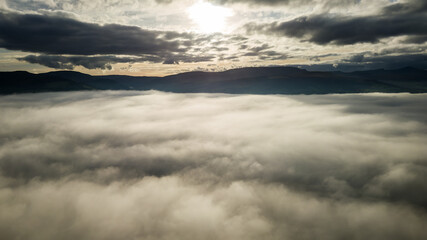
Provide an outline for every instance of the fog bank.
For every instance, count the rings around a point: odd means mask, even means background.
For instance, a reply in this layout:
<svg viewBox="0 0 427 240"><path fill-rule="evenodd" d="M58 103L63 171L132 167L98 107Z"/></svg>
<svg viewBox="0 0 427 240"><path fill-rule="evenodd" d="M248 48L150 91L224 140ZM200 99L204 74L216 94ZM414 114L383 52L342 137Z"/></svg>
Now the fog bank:
<svg viewBox="0 0 427 240"><path fill-rule="evenodd" d="M0 96L0 235L2 239L282 239L426 239L425 226L427 222L427 149L425 145L427 141L427 94L364 94L283 96L277 95L176 94L153 91L142 92L122 91L101 91L95 92L49 93Z"/></svg>

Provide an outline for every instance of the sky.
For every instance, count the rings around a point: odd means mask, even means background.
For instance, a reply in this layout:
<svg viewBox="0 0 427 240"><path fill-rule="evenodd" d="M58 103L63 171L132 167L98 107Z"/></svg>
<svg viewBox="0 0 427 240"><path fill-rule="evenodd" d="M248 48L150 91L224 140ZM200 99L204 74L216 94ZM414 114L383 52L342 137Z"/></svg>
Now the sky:
<svg viewBox="0 0 427 240"><path fill-rule="evenodd" d="M24 70L37 73L55 70L74 70L96 75L107 74L117 74L145 76L161 76L189 71L220 71L233 68L256 66L295 66L313 70L330 70L351 71L383 68L391 69L409 66L427 69L427 0L268 0L264 1L246 0L20 0L0 0L0 71Z"/></svg>
<svg viewBox="0 0 427 240"><path fill-rule="evenodd" d="M333 240L350 239L356 240L373 239L383 240L426 239L427 207L427 172L426 155L427 129L426 94L390 94L276 95L180 94L151 91L84 91L78 92L0 95L0 238L5 239L80 239L84 240L135 239L178 239L270 240L291 239L300 240L323 239Z"/></svg>

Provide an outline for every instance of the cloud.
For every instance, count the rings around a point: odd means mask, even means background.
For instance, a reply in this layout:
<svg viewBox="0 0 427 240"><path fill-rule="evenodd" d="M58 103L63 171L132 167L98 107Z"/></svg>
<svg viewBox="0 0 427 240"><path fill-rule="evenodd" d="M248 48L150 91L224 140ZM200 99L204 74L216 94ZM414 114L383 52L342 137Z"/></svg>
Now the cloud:
<svg viewBox="0 0 427 240"><path fill-rule="evenodd" d="M56 8L57 6L58 5L54 2L56 1L48 0L4 0L4 4L9 8L30 9L47 9Z"/></svg>
<svg viewBox="0 0 427 240"><path fill-rule="evenodd" d="M254 5L273 5L271 6L281 5L325 5L323 6L330 5L335 5L335 7L340 6L346 6L358 4L362 1L360 0L333 0L331 1L319 0L267 0L259 1L255 0L210 0L213 2L220 4L225 4L242 3Z"/></svg>
<svg viewBox="0 0 427 240"><path fill-rule="evenodd" d="M248 23L244 27L248 33L258 33L296 38L322 45L330 44L343 45L359 43L376 43L384 38L400 36L410 36L413 42L420 42L427 34L427 18L425 13L427 8L427 4L423 2L412 1L404 4L402 3L393 4L383 8L383 13L378 15L358 16L347 16L332 14L324 14L298 17L289 21L260 24L256 23Z"/></svg>
<svg viewBox="0 0 427 240"><path fill-rule="evenodd" d="M145 62L158 63L162 62L165 64L177 64L180 62L190 63L188 62L203 62L210 61L215 57L211 55L194 55L182 53L184 54L172 55L166 55L162 58L157 56L149 55L141 57L118 57L109 55L99 56L72 56L50 55L29 55L22 58L18 58L18 60L28 62L28 63L39 64L48 67L58 69L66 69L71 70L78 66L84 67L88 69L112 69L112 64L121 63L128 63Z"/></svg>
<svg viewBox="0 0 427 240"><path fill-rule="evenodd" d="M375 238L380 239L422 238L426 236L423 230L425 217L406 207L386 204L347 202L331 202L291 192L280 186L263 185L258 183L236 182L229 185L219 186L212 190L202 186L184 182L176 177L155 178L149 177L132 183L116 183L106 186L86 182L72 181L64 183L58 182L33 182L24 187L14 191L3 191L0 196L5 204L1 204L2 215L8 214L10 218L0 218L2 236L38 239L106 239L129 238L160 239L209 239L213 238L224 239L278 239L282 238L303 239L320 236L330 239L352 238L357 239Z"/></svg>
<svg viewBox="0 0 427 240"><path fill-rule="evenodd" d="M105 0L101 1L97 0L63 0L59 1L49 0L3 0L9 8L16 9L34 10L49 9L53 10L62 9L80 9L85 8L87 9L103 7L107 9L115 7L117 8L124 5L131 6L137 6L140 4L148 5L154 2L161 4L167 4L172 2L174 0L124 0L120 1L116 0Z"/></svg>
<svg viewBox="0 0 427 240"><path fill-rule="evenodd" d="M389 69L393 69L405 67L409 66L413 67L417 67L423 69L427 69L427 54L414 54L392 55L375 55L368 53L358 54L351 57L342 61L344 66L348 63L348 67L351 67L351 64L355 64L354 67L358 66L367 69L382 69L380 68Z"/></svg>
<svg viewBox="0 0 427 240"><path fill-rule="evenodd" d="M112 69L111 63L128 63L138 61L143 61L143 59L129 58L125 58L110 56L87 57L83 56L78 56L70 57L54 55L29 55L22 58L18 58L18 60L28 62L28 63L39 64L48 67L58 69L66 69L71 70L78 66L82 66L88 69ZM157 60L159 63L160 59L153 57L155 58L149 59L152 61Z"/></svg>
<svg viewBox="0 0 427 240"><path fill-rule="evenodd" d="M58 2L47 0L6 0L7 5L11 8L18 9L27 9L31 10L48 9L65 9L92 8L99 7L103 2L105 8L116 7L121 7L120 3L124 1L110 0L97 1L79 0L65 0ZM268 5L272 6L283 5L294 5L301 4L308 5L306 4L315 5L317 4L322 5L332 5L346 6L359 4L361 0L301 0L266 0L262 1L252 0L207 0L215 4L231 4L240 3L254 5ZM173 2L184 4L193 3L196 1L176 0L125 0L125 4L133 6L145 4L146 5L152 5L153 1L159 4L169 4Z"/></svg>
<svg viewBox="0 0 427 240"><path fill-rule="evenodd" d="M82 22L61 16L46 16L30 14L23 14L0 12L0 46L7 49L41 53L41 55L29 55L18 59L18 60L41 65L57 69L74 69L77 65L90 69L112 69L112 64L121 63L150 62L155 63L191 63L212 61L216 56L209 53L195 53L192 48L193 44L200 46L208 43L213 36L203 35L199 36L191 33L183 33L168 31L162 31L146 30L138 27L112 24L102 25ZM108 54L116 54L115 56Z"/></svg>
<svg viewBox="0 0 427 240"><path fill-rule="evenodd" d="M292 96L270 95L178 94L158 92L101 91L93 92L52 93L0 96L1 117L0 142L0 237L5 238L60 239L114 239L121 238L170 239L311 239L320 237L328 239L422 239L427 237L425 232L427 191L425 184L427 172L425 143L427 139L427 115L424 110L427 103L425 94L363 94Z"/></svg>
<svg viewBox="0 0 427 240"><path fill-rule="evenodd" d="M427 3L423 0L409 0L405 2L401 2L393 1L396 2L392 4L383 8L383 13L386 14L399 14L406 13L404 14L417 13L422 13L426 11L427 11Z"/></svg>
<svg viewBox="0 0 427 240"><path fill-rule="evenodd" d="M240 46L240 50L246 50L246 53L241 54L241 56L258 57L258 59L263 60L277 60L289 58L286 54L271 50L273 47L267 44L263 44L258 46L249 47L248 45L244 44Z"/></svg>
<svg viewBox="0 0 427 240"><path fill-rule="evenodd" d="M84 55L107 54L137 55L142 54L149 54L161 57L166 54L181 53L186 51L191 37L189 34L182 34L143 29L135 26L129 26L114 24L108 24L102 25L90 23L80 22L76 20L57 16L47 16L32 14L20 14L9 12L0 12L0 47L12 50L17 50L49 54L65 54Z"/></svg>
<svg viewBox="0 0 427 240"><path fill-rule="evenodd" d="M103 25L82 22L59 15L47 15L21 14L9 12L0 12L0 47L12 50L40 53L40 55L28 55L17 60L24 61L58 69L72 69L79 65L89 69L112 69L112 64L119 63L149 62L154 63L182 63L209 62L217 57L212 51L220 52L229 51L221 42L230 44L236 41L242 41L233 35L225 36L220 34L202 35L169 31L162 31L148 30L137 27L114 24L107 24ZM210 44L214 40L219 42Z"/></svg>
<svg viewBox="0 0 427 240"><path fill-rule="evenodd" d="M403 48L401 52L408 52L408 54L403 54L395 55L393 53L397 48L389 52L389 49L382 50L377 53L373 52L367 52L353 55L349 57L337 60L333 63L305 65L292 65L290 66L298 67L312 71L341 71L346 72L371 70L380 69L399 69L407 67L412 67L422 69L427 69L427 54L411 54L410 52L414 51L418 48ZM315 56L314 59L318 58L320 56Z"/></svg>
<svg viewBox="0 0 427 240"><path fill-rule="evenodd" d="M213 0L213 2L221 4L232 3L246 3L251 4L270 5L275 5L284 4L284 5L288 4L294 0L267 0L260 2L261 1L251 0ZM304 0L301 2L310 2L310 0Z"/></svg>

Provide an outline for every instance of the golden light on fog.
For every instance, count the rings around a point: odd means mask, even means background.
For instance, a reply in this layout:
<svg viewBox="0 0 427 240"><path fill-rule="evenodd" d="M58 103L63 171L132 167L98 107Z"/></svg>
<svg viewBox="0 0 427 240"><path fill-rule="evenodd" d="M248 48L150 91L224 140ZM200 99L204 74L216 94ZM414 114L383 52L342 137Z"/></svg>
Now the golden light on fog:
<svg viewBox="0 0 427 240"><path fill-rule="evenodd" d="M209 3L201 1L188 8L187 10L189 18L193 20L198 26L198 31L205 33L223 32L225 31L226 23L227 18L233 15L233 11L231 9L223 7L213 5Z"/></svg>

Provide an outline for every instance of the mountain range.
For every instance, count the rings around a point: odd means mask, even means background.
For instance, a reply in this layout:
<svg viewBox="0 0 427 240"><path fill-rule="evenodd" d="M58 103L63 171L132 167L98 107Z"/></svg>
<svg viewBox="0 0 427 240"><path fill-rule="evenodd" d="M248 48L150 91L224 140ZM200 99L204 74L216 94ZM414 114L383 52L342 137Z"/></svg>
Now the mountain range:
<svg viewBox="0 0 427 240"><path fill-rule="evenodd" d="M291 67L252 67L234 69L221 72L203 72L199 71L182 73L163 77L144 77L117 75L94 76L73 71L58 71L36 74L22 71L8 72L0 72L0 94L10 94L61 91L96 90L154 90L183 93L193 93L197 92L212 93L259 94L315 94L383 92L394 93L399 92L422 93L427 92L427 71L410 67L392 70L386 70L382 69L376 70L352 72L317 72Z"/></svg>

